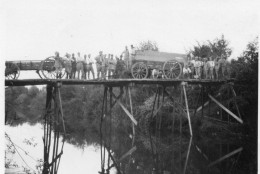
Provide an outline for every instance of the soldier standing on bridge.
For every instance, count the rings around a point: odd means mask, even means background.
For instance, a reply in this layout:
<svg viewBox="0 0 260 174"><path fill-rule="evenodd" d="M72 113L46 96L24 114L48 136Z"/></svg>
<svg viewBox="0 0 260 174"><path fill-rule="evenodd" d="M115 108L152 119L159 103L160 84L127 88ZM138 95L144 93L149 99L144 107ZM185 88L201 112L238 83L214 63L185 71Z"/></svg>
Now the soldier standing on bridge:
<svg viewBox="0 0 260 174"><path fill-rule="evenodd" d="M129 70L130 69L129 64L129 52L127 46L125 46L125 50L123 51L121 55L124 55L124 60L126 65L126 69Z"/></svg>
<svg viewBox="0 0 260 174"><path fill-rule="evenodd" d="M220 77L224 78L225 66L224 68L225 64L225 60L223 55L221 55L221 57L218 62L219 64L219 68L220 68L222 73L221 74L222 76Z"/></svg>
<svg viewBox="0 0 260 174"><path fill-rule="evenodd" d="M84 72L83 65L84 59L82 59L82 56L81 58L79 51L78 53L77 62L76 69L78 76L77 78L80 79L80 72L81 74L81 79L85 78L84 77Z"/></svg>
<svg viewBox="0 0 260 174"><path fill-rule="evenodd" d="M209 58L211 59L207 62L209 69L209 79L214 79L214 71L215 63L212 59L212 57Z"/></svg>
<svg viewBox="0 0 260 174"><path fill-rule="evenodd" d="M206 58L204 58L203 61L203 77L204 79L208 79L208 73L209 67L207 61L208 63L208 59Z"/></svg>
<svg viewBox="0 0 260 174"><path fill-rule="evenodd" d="M84 61L82 62L83 64L83 72L82 76L85 80L87 78L87 74L86 76L87 72L87 67L88 69L87 62L87 56L85 53L84 57Z"/></svg>
<svg viewBox="0 0 260 174"><path fill-rule="evenodd" d="M121 57L117 60L116 65L116 71L115 69L116 78L122 78L123 76L123 72L125 68L123 67L125 67L125 63L122 59L122 55L119 56Z"/></svg>
<svg viewBox="0 0 260 174"><path fill-rule="evenodd" d="M102 62L104 62L104 57L102 51L100 51L98 56L95 58L96 62L97 74L97 78L99 79L101 73L101 78L103 76L102 73Z"/></svg>
<svg viewBox="0 0 260 174"><path fill-rule="evenodd" d="M66 57L65 64L66 79L71 79L72 66L72 62L69 54L67 52L65 56Z"/></svg>
<svg viewBox="0 0 260 174"><path fill-rule="evenodd" d="M72 58L71 62L72 60L72 65L71 78L74 79L75 79L76 71L76 63L77 65L76 60L74 53L72 53L72 57L71 60Z"/></svg>
<svg viewBox="0 0 260 174"><path fill-rule="evenodd" d="M110 58L108 61L108 77L111 78L114 76L115 76L116 63L117 63L115 59L114 61L113 54L112 55L111 53Z"/></svg>
<svg viewBox="0 0 260 174"><path fill-rule="evenodd" d="M90 79L90 71L92 74L94 80L95 76L93 67L92 63L93 65L94 61L91 57L91 54L88 54L87 63L87 78Z"/></svg>
<svg viewBox="0 0 260 174"><path fill-rule="evenodd" d="M59 52L55 52L55 58L54 56L55 61L54 65L56 73L56 78L61 78L62 74L62 68L63 68L62 64L62 60L60 56L59 57Z"/></svg>
<svg viewBox="0 0 260 174"><path fill-rule="evenodd" d="M219 79L219 70L220 66L219 59L217 56L215 59L215 66L214 70L215 68L216 79Z"/></svg>
<svg viewBox="0 0 260 174"><path fill-rule="evenodd" d="M197 79L201 77L201 63L197 56L195 58L194 69L195 67L195 75L196 73L195 78Z"/></svg>

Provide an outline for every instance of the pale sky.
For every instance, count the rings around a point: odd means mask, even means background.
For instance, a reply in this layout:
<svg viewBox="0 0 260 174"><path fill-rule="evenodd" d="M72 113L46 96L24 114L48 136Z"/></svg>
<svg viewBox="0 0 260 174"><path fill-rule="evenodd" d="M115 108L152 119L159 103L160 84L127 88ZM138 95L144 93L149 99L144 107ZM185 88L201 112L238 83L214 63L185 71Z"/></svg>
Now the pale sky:
<svg viewBox="0 0 260 174"><path fill-rule="evenodd" d="M245 48L247 43L255 38L260 30L259 25L258 1L254 0L185 0L178 1L168 0L93 0L55 0L51 1L43 0L10 0L0 1L1 33L4 37L4 41L3 58L6 60L42 60L49 56L53 55L55 51L59 51L62 57L65 53L80 52L85 55L90 53L95 57L101 49L105 53L120 54L126 45L129 46L132 44L137 46L142 41L151 40L157 42L160 50L166 52L184 53L198 41L200 42L214 39L224 34L233 49L232 58L240 55Z"/></svg>
<svg viewBox="0 0 260 174"><path fill-rule="evenodd" d="M248 42L253 40L259 33L259 0L159 0L50 0L0 0L0 56L2 60L43 60L47 57L53 55L55 51L59 51L62 57L67 52L71 53L80 52L85 55L90 53L95 57L101 49L105 53L120 54L126 45L137 45L142 41L151 40L157 42L160 50L166 52L184 53L199 41L212 40L224 34L233 49L233 53L230 57L235 57L241 54ZM4 89L4 76L2 73L1 78L1 85ZM2 72L4 72L4 61L0 61ZM0 158L0 164L4 165L3 158ZM0 146L1 157L4 146ZM1 98L4 99L4 93L1 93ZM1 135L3 135L3 129L0 129ZM1 105L2 112L5 105ZM2 123L4 119L2 115L1 119ZM38 78L35 72L35 77Z"/></svg>

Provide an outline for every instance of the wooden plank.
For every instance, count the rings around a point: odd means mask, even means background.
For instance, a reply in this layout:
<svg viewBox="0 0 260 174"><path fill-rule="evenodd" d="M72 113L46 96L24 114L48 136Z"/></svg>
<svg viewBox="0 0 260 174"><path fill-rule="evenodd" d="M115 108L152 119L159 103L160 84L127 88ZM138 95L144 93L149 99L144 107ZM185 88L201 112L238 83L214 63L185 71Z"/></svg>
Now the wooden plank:
<svg viewBox="0 0 260 174"><path fill-rule="evenodd" d="M189 124L190 134L192 138L193 134L192 130L190 117L188 103L187 97L186 93L185 84L181 85L183 86L184 95L185 101L187 112L186 111L187 115Z"/></svg>
<svg viewBox="0 0 260 174"><path fill-rule="evenodd" d="M147 85L151 84L156 84L160 85L169 86L178 85L183 82L187 82L189 84L198 84L207 85L224 84L234 80L207 80L201 79L203 80L189 79L119 79L99 80L95 79L89 80L68 79L23 79L21 80L5 80L5 86L16 86L37 85L41 85L54 84L59 82L63 84L64 85L98 85L117 86L121 86L137 84L147 84Z"/></svg>
<svg viewBox="0 0 260 174"><path fill-rule="evenodd" d="M133 116L127 109L127 107L126 109L122 103L121 103L119 99L117 99L117 98L113 92L112 93L113 98L114 97L116 101L125 112L127 115L132 121L136 126L137 124L137 122Z"/></svg>
<svg viewBox="0 0 260 174"><path fill-rule="evenodd" d="M128 156L131 155L135 150L136 152L137 147L136 149L136 146L133 147L127 152L123 155L122 156L119 160L118 162L120 162Z"/></svg>
<svg viewBox="0 0 260 174"><path fill-rule="evenodd" d="M242 151L243 149L243 147L241 147L227 154L213 162L208 165L208 167L210 167L226 159L227 158L228 158L236 154L237 153Z"/></svg>
<svg viewBox="0 0 260 174"><path fill-rule="evenodd" d="M137 122L132 115L124 106L118 99L117 102L125 112L135 125L137 125Z"/></svg>
<svg viewBox="0 0 260 174"><path fill-rule="evenodd" d="M209 101L208 101L204 103L203 107L207 106L209 103ZM202 106L201 106L197 108L196 112L200 111L202 108ZM214 97L216 97L220 96L220 94L219 92L217 96Z"/></svg>
<svg viewBox="0 0 260 174"><path fill-rule="evenodd" d="M213 101L225 111L239 122L242 124L243 124L243 120L238 117L233 113L229 110L223 105L219 102L213 97L209 94L208 95L211 99Z"/></svg>

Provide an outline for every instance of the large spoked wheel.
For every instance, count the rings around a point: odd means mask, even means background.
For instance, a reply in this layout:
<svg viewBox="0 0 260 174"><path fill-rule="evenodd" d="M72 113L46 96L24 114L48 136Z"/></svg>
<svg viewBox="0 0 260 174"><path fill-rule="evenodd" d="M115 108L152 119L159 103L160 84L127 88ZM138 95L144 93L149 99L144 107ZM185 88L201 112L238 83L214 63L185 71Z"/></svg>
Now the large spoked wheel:
<svg viewBox="0 0 260 174"><path fill-rule="evenodd" d="M6 63L5 74L5 79L14 80L14 79L18 79L18 78L20 74L20 69L16 64L12 63Z"/></svg>
<svg viewBox="0 0 260 174"><path fill-rule="evenodd" d="M170 79L176 79L180 78L182 71L182 67L180 63L175 61L168 61L164 63L163 67L163 71L165 78Z"/></svg>
<svg viewBox="0 0 260 174"><path fill-rule="evenodd" d="M148 67L143 63L136 63L132 66L131 73L133 78L136 79L143 79L147 78L148 74Z"/></svg>
<svg viewBox="0 0 260 174"><path fill-rule="evenodd" d="M57 62L54 61L58 61L53 57L54 56L46 58L44 61L42 61L40 69L41 73L41 75L39 71L39 75L46 79L61 79L65 74L65 69L62 62L61 61Z"/></svg>

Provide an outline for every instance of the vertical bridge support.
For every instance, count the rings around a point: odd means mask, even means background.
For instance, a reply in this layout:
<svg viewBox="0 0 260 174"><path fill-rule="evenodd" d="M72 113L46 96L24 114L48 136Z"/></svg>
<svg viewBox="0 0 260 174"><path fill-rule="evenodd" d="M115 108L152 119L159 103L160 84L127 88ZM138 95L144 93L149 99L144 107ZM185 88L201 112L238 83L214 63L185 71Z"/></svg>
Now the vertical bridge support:
<svg viewBox="0 0 260 174"><path fill-rule="evenodd" d="M160 98L160 90L158 89L154 100L154 105L152 111L152 116L155 117L158 113L162 107L165 101L165 96L166 96L172 101L173 105L173 107L186 108L183 110L184 116L188 119L190 135L192 137L193 135L191 122L189 108L188 100L186 91L186 87L187 83L185 82L180 83L181 89L180 99L179 101L174 98L176 97L169 95L171 94L167 91L165 86L162 87L163 89L162 95L162 99L161 103L159 102ZM182 130L182 118L180 118L180 133ZM161 116L159 119L159 127L160 129L161 120ZM156 103L156 99L157 101L157 109L154 111ZM183 96L185 104L183 106ZM175 119L173 115L173 125L174 123L174 119ZM174 87L177 88L177 86ZM174 109L173 112L174 114Z"/></svg>
<svg viewBox="0 0 260 174"><path fill-rule="evenodd" d="M43 169L42 173L45 174L58 174L57 173L59 166L61 156L63 153L63 148L65 140L66 134L65 126L64 122L62 106L61 98L60 93L60 83L56 83L52 85L47 85L46 109L46 111L44 115L44 135L43 139L44 145L44 162ZM59 148L59 143L60 133L59 129L63 129L63 137L62 144L60 150L58 154ZM53 137L53 141L52 143L52 139Z"/></svg>
<svg viewBox="0 0 260 174"><path fill-rule="evenodd" d="M101 172L99 173L109 173L109 171L112 167L116 167L119 174L121 173L120 168L117 164L118 163L111 154L111 148L112 120L112 110L115 105L118 104L130 119L132 123L132 128L133 132L132 139L132 145L134 144L135 138L135 127L137 124L137 122L133 115L133 112L132 99L130 87L125 87L125 92L124 91L124 87L122 86L119 87L120 91L118 95L116 95L113 91L114 86L105 86L104 89L104 94L103 99L102 110L100 126L100 134L101 156ZM132 154L131 153L137 148L133 147L130 151L126 153L128 155L123 155L119 160L119 161L123 159L127 156ZM129 99L130 110L129 112L127 99ZM125 93L125 105L123 103L123 99ZM107 168L105 171L105 163L107 160ZM110 160L112 160L114 164L110 165L110 164ZM107 156L106 154L107 151Z"/></svg>

